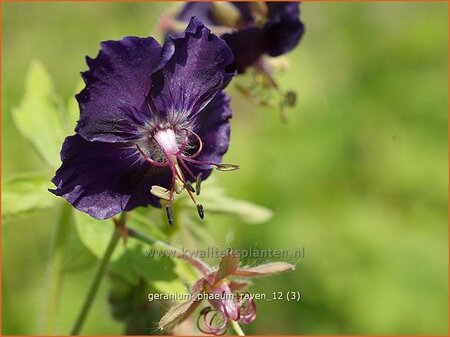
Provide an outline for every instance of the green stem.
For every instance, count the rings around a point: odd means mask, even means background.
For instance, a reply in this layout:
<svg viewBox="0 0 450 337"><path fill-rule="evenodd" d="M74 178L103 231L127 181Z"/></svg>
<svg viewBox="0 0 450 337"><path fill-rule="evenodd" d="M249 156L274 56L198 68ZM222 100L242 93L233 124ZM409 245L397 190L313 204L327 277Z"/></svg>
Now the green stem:
<svg viewBox="0 0 450 337"><path fill-rule="evenodd" d="M88 313L90 309L106 270L108 264L116 246L119 241L120 237L119 225L125 225L125 213L123 212L120 217L116 224L113 234L106 250L99 265L95 276L85 300L85 301L76 321L71 332L71 335L78 335L82 328Z"/></svg>
<svg viewBox="0 0 450 337"><path fill-rule="evenodd" d="M233 328L239 337L240 336L245 336L245 334L242 329L238 322L233 320L232 319L231 324Z"/></svg>
<svg viewBox="0 0 450 337"><path fill-rule="evenodd" d="M207 264L200 260L186 254L182 251L164 242L145 235L131 228L127 228L127 233L129 236L148 244L154 246L154 248L157 248L165 250L171 253L166 256L171 257L182 259L187 262L196 268L205 275L210 273L212 270Z"/></svg>
<svg viewBox="0 0 450 337"><path fill-rule="evenodd" d="M58 222L55 229L52 246L50 253L50 262L48 272L48 279L46 291L45 302L43 333L45 335L49 335L53 334L54 329L57 317L62 279L62 273L64 261L64 253L66 240L70 229L70 220L72 212L72 209L68 203L66 203L61 206Z"/></svg>

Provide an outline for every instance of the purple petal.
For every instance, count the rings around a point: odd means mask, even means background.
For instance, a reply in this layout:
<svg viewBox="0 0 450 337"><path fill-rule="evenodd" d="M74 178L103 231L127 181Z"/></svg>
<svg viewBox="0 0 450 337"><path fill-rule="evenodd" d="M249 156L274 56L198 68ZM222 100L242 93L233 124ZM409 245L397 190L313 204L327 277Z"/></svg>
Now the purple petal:
<svg viewBox="0 0 450 337"><path fill-rule="evenodd" d="M174 124L178 124L191 119L206 106L223 87L229 78L229 74L224 70L234 59L231 51L224 41L212 33L198 19L192 18L184 33L177 37L169 37L164 46L163 55L170 58L162 69L152 75L153 86L151 92L151 104L153 112L163 117L167 117L168 121Z"/></svg>
<svg viewBox="0 0 450 337"><path fill-rule="evenodd" d="M229 68L237 70L239 73L243 73L245 69L251 66L266 52L265 45L265 36L263 30L257 27L250 27L234 31L236 32L224 34L222 37L227 43L233 52L235 57L232 66Z"/></svg>
<svg viewBox="0 0 450 337"><path fill-rule="evenodd" d="M149 192L153 184L169 187L170 177L168 170L153 167L141 159L135 148L129 145L97 142L89 142L78 135L66 137L61 154L63 164L58 170L52 181L57 188L50 191L58 196L62 196L76 208L98 219L105 219L113 216L122 211L127 211L139 206L151 204L159 207L159 200Z"/></svg>
<svg viewBox="0 0 450 337"><path fill-rule="evenodd" d="M254 20L253 11L256 9L252 7L255 3L245 2L231 2L239 10L241 17L241 26L232 28L237 28L234 32L226 33L221 36L227 43L233 52L234 56L234 62L229 68L242 73L249 67L255 64L262 55L267 54L271 56L279 56L293 49L299 42L304 32L304 26L299 17L300 13L299 6L299 2L268 2L262 3L262 6L267 5L268 16L267 21L263 27L257 27ZM211 3L202 3L192 2L184 6L177 18L177 19L187 21L191 16L196 16L211 26L218 26L222 25L213 14Z"/></svg>
<svg viewBox="0 0 450 337"><path fill-rule="evenodd" d="M121 142L136 139L136 127L144 124L149 117L144 111L147 96L151 87L150 76L160 62L161 46L152 38L126 37L119 41L107 41L101 43L101 50L95 59L87 58L89 70L81 74L87 85L76 97L80 107L80 118L76 131L84 138L90 141Z"/></svg>
<svg viewBox="0 0 450 337"><path fill-rule="evenodd" d="M201 137L203 144L203 149L201 153L196 159L200 161L206 162L221 163L223 155L225 154L228 149L230 138L230 125L229 120L232 116L232 112L230 106L230 98L222 91L217 94L213 99L199 114L197 120L197 129L194 131ZM204 180L210 175L212 169L210 165L191 165L188 163L192 172L196 175L201 173Z"/></svg>
<svg viewBox="0 0 450 337"><path fill-rule="evenodd" d="M208 26L212 25L216 25L217 23L211 11L212 3L208 2L189 2L184 5L182 9L176 17L176 19L182 21L189 22L192 17L194 16L204 24Z"/></svg>
<svg viewBox="0 0 450 337"><path fill-rule="evenodd" d="M268 55L275 57L283 54L293 49L299 42L304 32L304 26L299 17L300 15L299 2L267 2L269 13L269 19L264 27L265 43L265 47Z"/></svg>
<svg viewBox="0 0 450 337"><path fill-rule="evenodd" d="M239 308L238 304L235 300L233 295L227 283L228 282L223 282L210 286L209 292L215 296L208 301L219 311L224 314L226 318L230 319L235 320L239 319ZM219 300L216 296L220 296Z"/></svg>

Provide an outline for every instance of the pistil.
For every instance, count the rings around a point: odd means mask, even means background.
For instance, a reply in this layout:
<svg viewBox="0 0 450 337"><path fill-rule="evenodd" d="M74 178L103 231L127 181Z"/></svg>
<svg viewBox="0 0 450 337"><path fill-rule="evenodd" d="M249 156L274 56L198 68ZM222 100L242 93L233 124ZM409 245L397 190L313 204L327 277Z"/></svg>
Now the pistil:
<svg viewBox="0 0 450 337"><path fill-rule="evenodd" d="M158 160L152 158L142 149L140 145L136 144L137 149L147 162L158 167L169 167L172 177L171 184L169 189L156 185L152 186L150 192L157 197L169 201L166 205L166 212L169 224L173 225L174 219L172 209L172 204L174 200L174 194L180 194L184 189L196 207L200 218L204 219L204 212L203 205L197 203L194 194L199 195L202 177L201 173L195 176L187 164L196 165L207 165L216 167L217 170L228 171L238 169L237 165L208 162L194 159L199 156L203 148L203 143L200 137L193 131L186 128L179 129L179 133L184 133L182 138L172 127L165 127L162 125L158 125L155 131L151 132L148 139L149 144L157 144L157 149L151 153L159 153ZM193 154L186 152L192 148L189 143L190 138L193 138L196 146L196 150ZM182 167L190 178L187 180L181 168ZM196 189L192 186L191 181L196 183Z"/></svg>

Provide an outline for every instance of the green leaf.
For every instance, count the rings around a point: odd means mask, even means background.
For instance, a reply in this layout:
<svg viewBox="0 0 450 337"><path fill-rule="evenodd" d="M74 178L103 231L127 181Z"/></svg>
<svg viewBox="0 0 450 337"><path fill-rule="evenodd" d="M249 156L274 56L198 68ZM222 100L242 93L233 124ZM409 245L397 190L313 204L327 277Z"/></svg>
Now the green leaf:
<svg viewBox="0 0 450 337"><path fill-rule="evenodd" d="M63 271L68 273L73 272L78 272L84 270L93 266L97 264L97 260L84 246L83 249L75 253L71 253L71 255L67 257L64 266Z"/></svg>
<svg viewBox="0 0 450 337"><path fill-rule="evenodd" d="M114 261L110 265L110 270L114 273L118 275L125 281L129 284L134 286L138 285L140 280L138 271L134 268L133 263L133 254L142 254L142 252L138 252L130 250L126 250Z"/></svg>
<svg viewBox="0 0 450 337"><path fill-rule="evenodd" d="M42 65L35 60L31 65L26 77L25 94L21 102L19 107L13 108L12 115L15 124L21 134L31 142L44 161L54 168L59 166L60 161L59 156L61 145L65 137L66 129L64 125L60 111L58 109L58 104L51 78Z"/></svg>
<svg viewBox="0 0 450 337"><path fill-rule="evenodd" d="M150 217L149 215L144 215L137 212L139 210L135 210L129 213L128 226L140 231L153 238L159 240L164 241L168 241L168 237L158 226ZM168 225L164 223L164 225Z"/></svg>
<svg viewBox="0 0 450 337"><path fill-rule="evenodd" d="M63 271L69 273L75 273L97 265L98 261L97 257L94 256L81 241L77 232L74 225L75 225L74 220L72 220L70 232L66 243L65 252L64 256L65 256ZM72 215L76 212L72 209Z"/></svg>
<svg viewBox="0 0 450 337"><path fill-rule="evenodd" d="M102 257L108 245L114 230L114 224L111 219L102 221L93 218L86 214L79 211L74 211L74 217L76 226L79 237L81 241L93 254L99 258ZM145 234L157 239L165 241L167 238L165 234L161 231L151 219L139 214L135 211L127 213L127 227L133 228L138 230ZM124 244L123 243L119 243L112 256L111 260L115 260L121 256L125 249ZM138 244L137 240L129 237L126 248L130 249L134 247Z"/></svg>
<svg viewBox="0 0 450 337"><path fill-rule="evenodd" d="M168 257L158 258L150 258L145 255L145 250L153 248L150 246L139 243L128 248L118 259L111 263L110 268L115 274L119 275L131 285L137 286L141 279L152 285L158 291L162 293L186 293L186 288L175 272L176 266L175 261Z"/></svg>
<svg viewBox="0 0 450 337"><path fill-rule="evenodd" d="M93 218L86 214L79 211L74 211L74 217L77 231L81 241L95 256L99 258L103 257L113 234L115 228L112 220L105 220L101 221ZM111 258L112 261L117 259L124 251L124 246L122 242L119 242ZM133 241L129 240L128 245L133 244Z"/></svg>
<svg viewBox="0 0 450 337"><path fill-rule="evenodd" d="M203 205L206 213L211 213L224 214L238 219L238 220L248 224L260 224L268 221L273 217L273 212L266 208L244 200L228 197L225 193L224 189L218 186L214 178L210 178L202 184L202 192L199 199ZM189 207L193 208L192 203L186 203Z"/></svg>
<svg viewBox="0 0 450 337"><path fill-rule="evenodd" d="M31 173L16 175L5 180L2 184L2 217L12 216L21 213L36 210L52 206L56 200L47 189L51 186L50 180L51 176L47 171L43 173Z"/></svg>

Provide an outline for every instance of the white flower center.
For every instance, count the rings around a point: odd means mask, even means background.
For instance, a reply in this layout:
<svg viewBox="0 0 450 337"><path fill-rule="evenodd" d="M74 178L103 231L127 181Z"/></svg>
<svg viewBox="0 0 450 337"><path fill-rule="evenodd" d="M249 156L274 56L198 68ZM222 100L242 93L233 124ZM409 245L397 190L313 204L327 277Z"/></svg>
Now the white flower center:
<svg viewBox="0 0 450 337"><path fill-rule="evenodd" d="M154 136L154 138L163 150L169 157L170 159L170 156L175 155L179 152L179 148L177 142L175 133L172 128L168 128L157 132Z"/></svg>

